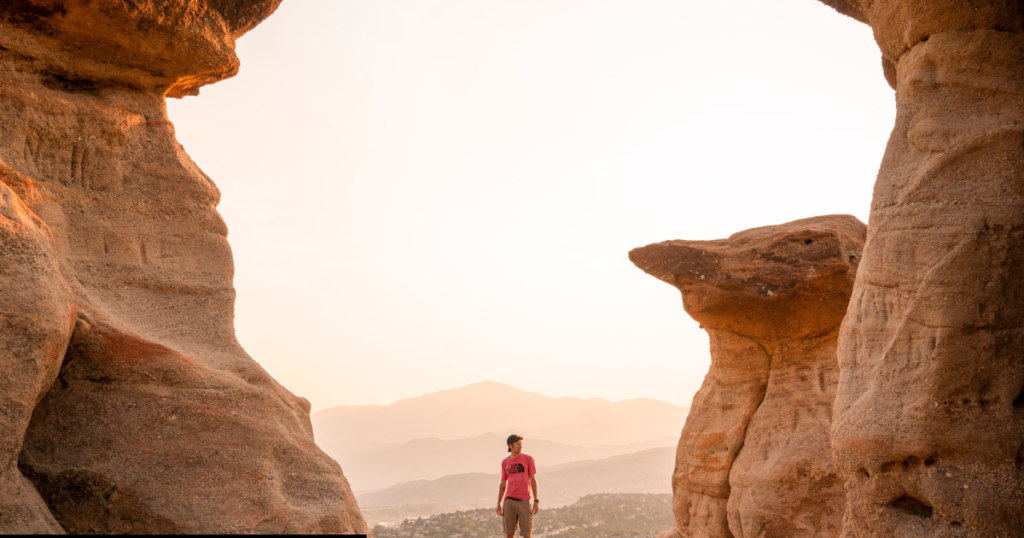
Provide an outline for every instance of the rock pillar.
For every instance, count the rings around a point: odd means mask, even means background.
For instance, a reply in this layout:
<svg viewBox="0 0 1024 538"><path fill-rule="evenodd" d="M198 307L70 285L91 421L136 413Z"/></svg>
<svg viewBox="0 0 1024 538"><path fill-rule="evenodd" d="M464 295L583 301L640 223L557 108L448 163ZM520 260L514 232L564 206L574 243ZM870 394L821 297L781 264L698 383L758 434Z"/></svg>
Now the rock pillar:
<svg viewBox="0 0 1024 538"><path fill-rule="evenodd" d="M834 537L840 534L844 503L843 483L832 461L829 440L838 370L836 348L840 323L846 311L864 240L865 226L853 217L839 215L813 218L741 232L719 241L670 241L632 250L629 258L643 270L681 290L684 308L710 335L712 366L693 402L679 444L672 482L675 525L664 537L707 538L752 537Z"/></svg>
<svg viewBox="0 0 1024 538"><path fill-rule="evenodd" d="M225 225L216 211L220 193L178 144L165 109L165 96L183 96L237 72L234 40L273 11L280 0L8 0L0 3L0 308L0 486L0 532L142 533L367 532L341 468L314 444L307 403L276 383L239 345L233 331L233 264Z"/></svg>
<svg viewBox="0 0 1024 538"><path fill-rule="evenodd" d="M875 187L867 240L848 315L841 331L838 354L841 370L833 429L834 456L847 481L848 505L846 536L958 537L1020 536L1024 513L1024 105L1024 3L1017 1L838 0L825 2L872 26L896 93L897 117Z"/></svg>

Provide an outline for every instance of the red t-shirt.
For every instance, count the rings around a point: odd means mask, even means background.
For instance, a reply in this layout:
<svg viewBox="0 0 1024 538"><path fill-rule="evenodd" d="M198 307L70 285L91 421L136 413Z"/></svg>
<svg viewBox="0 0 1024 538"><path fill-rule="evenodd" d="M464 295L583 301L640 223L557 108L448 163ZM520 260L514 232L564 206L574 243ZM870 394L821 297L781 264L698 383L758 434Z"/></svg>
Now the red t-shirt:
<svg viewBox="0 0 1024 538"><path fill-rule="evenodd" d="M505 497L522 500L526 500L530 499L530 482L529 477L536 474L536 467L532 457L525 454L520 454L517 458L508 457L503 460L501 476L502 480L507 480Z"/></svg>

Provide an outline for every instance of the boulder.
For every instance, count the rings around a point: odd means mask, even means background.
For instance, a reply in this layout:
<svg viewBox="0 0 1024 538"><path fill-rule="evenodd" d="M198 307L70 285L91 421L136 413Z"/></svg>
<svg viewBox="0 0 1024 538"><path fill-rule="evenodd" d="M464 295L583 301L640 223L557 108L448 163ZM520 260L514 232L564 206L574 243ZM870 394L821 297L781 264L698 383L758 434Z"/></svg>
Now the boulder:
<svg viewBox="0 0 1024 538"><path fill-rule="evenodd" d="M1024 220L1024 34L1024 2L1004 0L828 0L839 9L871 25L886 62L892 66L890 80L896 90L897 118L875 186L867 240L848 315L841 331L838 354L841 369L832 435L835 460L847 481L848 507L846 536L955 537L1020 536L1024 513Z"/></svg>
<svg viewBox="0 0 1024 538"><path fill-rule="evenodd" d="M720 241L669 241L635 249L629 255L631 261L646 272L680 289L685 310L709 333L712 365L692 404L680 439L672 482L675 525L664 537L839 537L844 507L843 481L833 463L828 439L838 374L836 351L839 328L848 304L863 245L865 226L853 216L831 215L744 231Z"/></svg>
<svg viewBox="0 0 1024 538"><path fill-rule="evenodd" d="M24 342L25 356L0 356L2 379L18 388L11 405L14 437L4 440L3 458L20 447L18 469L36 488L22 483L24 513L38 514L33 529L65 530L72 533L272 533L293 532L366 533L367 529L340 466L316 447L309 419L310 404L279 385L238 344L233 329L233 263L225 225L216 210L220 192L178 144L165 109L165 96L197 93L199 86L231 76L238 69L233 40L272 12L280 0L10 0L0 4L0 176L13 206L38 225L35 233L24 226L16 232L33 239L4 245L4 259L23 250L26 266L14 265L12 271L31 271L39 283L0 274L0 316L37 316L47 323L2 334L3 342ZM0 515L0 532L21 531L28 515L10 523ZM41 496L53 517L39 511Z"/></svg>

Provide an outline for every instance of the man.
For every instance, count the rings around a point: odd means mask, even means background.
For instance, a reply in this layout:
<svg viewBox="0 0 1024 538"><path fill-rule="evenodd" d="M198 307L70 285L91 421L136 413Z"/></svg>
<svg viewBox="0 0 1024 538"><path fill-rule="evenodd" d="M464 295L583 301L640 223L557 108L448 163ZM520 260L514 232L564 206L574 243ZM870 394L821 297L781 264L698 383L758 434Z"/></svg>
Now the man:
<svg viewBox="0 0 1024 538"><path fill-rule="evenodd" d="M513 538L518 524L521 536L527 538L532 537L533 515L539 512L538 487L536 477L536 467L532 457L522 453L523 437L513 434L506 439L510 456L503 460L496 514L503 516L504 528L507 538ZM533 496L532 509L529 500L529 488L532 488Z"/></svg>

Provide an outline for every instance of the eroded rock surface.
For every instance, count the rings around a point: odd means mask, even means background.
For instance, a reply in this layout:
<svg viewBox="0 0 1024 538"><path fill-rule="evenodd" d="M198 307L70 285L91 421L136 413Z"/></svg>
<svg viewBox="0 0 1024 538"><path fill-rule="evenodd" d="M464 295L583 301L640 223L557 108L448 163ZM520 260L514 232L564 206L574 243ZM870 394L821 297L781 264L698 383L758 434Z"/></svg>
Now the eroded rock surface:
<svg viewBox="0 0 1024 538"><path fill-rule="evenodd" d="M867 242L839 345L840 376L833 433L834 457L846 479L849 496L846 536L949 537L1023 536L1024 512L1024 111L1024 2L1004 0L826 0L841 11L871 25L896 89L897 117L875 187Z"/></svg>
<svg viewBox="0 0 1024 538"><path fill-rule="evenodd" d="M340 467L314 445L308 403L279 386L239 345L233 333L233 264L223 222L215 210L220 193L177 143L164 106L165 94L185 95L237 71L233 40L274 10L279 0L100 0L96 1L17 0L0 3L0 178L4 208L18 208L21 225L1 209L0 319L17 330L0 333L1 351L24 348L26 353L0 355L4 401L3 430L0 493L23 485L25 515L12 523L0 515L0 532L61 529L39 507L38 496L13 468L13 453L21 449L18 465L64 530L77 533L368 532ZM6 438L7 431L25 431L25 437ZM42 320L29 328L25 319Z"/></svg>
<svg viewBox="0 0 1024 538"><path fill-rule="evenodd" d="M865 226L853 216L833 215L749 230L719 241L669 241L632 250L629 257L639 268L681 290L684 308L710 335L712 364L704 383L695 397L679 443L673 481L675 525L664 537L839 537L844 506L843 482L833 464L828 438L839 368L835 356L839 328L848 304L863 245Z"/></svg>
<svg viewBox="0 0 1024 538"><path fill-rule="evenodd" d="M60 533L61 529L33 487L17 469L18 456L33 410L56 379L75 321L76 311L71 290L61 275L55 246L49 228L32 213L4 183L0 183L0 291L0 395L0 531L7 533ZM0 161L0 181L5 177L3 165Z"/></svg>

